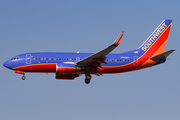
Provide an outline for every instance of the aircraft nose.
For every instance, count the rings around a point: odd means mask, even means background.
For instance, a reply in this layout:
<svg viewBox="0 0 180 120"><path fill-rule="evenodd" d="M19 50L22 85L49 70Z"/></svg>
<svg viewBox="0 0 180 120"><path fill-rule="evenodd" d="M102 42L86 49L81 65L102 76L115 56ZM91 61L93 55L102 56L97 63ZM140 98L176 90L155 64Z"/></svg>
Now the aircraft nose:
<svg viewBox="0 0 180 120"><path fill-rule="evenodd" d="M7 68L11 68L10 67L9 61L7 61L3 63L3 66Z"/></svg>

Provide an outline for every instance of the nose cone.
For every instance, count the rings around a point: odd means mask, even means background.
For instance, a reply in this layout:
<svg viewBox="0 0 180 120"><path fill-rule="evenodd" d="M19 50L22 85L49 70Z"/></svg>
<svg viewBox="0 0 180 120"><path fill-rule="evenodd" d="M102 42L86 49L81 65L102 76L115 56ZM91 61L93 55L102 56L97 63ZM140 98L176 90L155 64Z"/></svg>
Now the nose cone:
<svg viewBox="0 0 180 120"><path fill-rule="evenodd" d="M10 67L10 63L11 62L7 61L3 63L3 66L7 68L12 69Z"/></svg>

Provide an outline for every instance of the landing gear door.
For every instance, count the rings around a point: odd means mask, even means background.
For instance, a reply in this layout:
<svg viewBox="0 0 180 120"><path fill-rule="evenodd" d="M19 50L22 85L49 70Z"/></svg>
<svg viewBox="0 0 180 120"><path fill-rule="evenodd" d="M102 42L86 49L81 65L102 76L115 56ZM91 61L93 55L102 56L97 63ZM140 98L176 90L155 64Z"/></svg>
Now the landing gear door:
<svg viewBox="0 0 180 120"><path fill-rule="evenodd" d="M31 64L31 54L26 54L26 64Z"/></svg>

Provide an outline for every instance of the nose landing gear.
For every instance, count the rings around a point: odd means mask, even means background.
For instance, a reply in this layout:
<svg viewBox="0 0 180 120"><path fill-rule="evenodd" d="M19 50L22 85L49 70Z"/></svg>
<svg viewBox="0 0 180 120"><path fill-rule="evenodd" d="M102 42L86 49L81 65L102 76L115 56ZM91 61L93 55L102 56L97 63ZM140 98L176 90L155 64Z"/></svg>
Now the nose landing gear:
<svg viewBox="0 0 180 120"><path fill-rule="evenodd" d="M15 70L15 73L22 74L23 74L22 79L23 80L27 79L26 78L24 72L25 71L21 71Z"/></svg>
<svg viewBox="0 0 180 120"><path fill-rule="evenodd" d="M22 77L22 80L25 80L26 78L24 74Z"/></svg>

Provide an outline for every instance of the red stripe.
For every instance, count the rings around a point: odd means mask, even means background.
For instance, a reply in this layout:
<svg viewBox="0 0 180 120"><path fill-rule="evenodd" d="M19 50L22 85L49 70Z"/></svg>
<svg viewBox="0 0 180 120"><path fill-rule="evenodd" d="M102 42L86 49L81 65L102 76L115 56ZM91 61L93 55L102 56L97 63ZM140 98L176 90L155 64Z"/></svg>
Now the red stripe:
<svg viewBox="0 0 180 120"><path fill-rule="evenodd" d="M56 73L56 64L34 64L32 65L28 65L15 68L12 70L15 70L27 72L46 72L50 73L48 72L55 73Z"/></svg>

